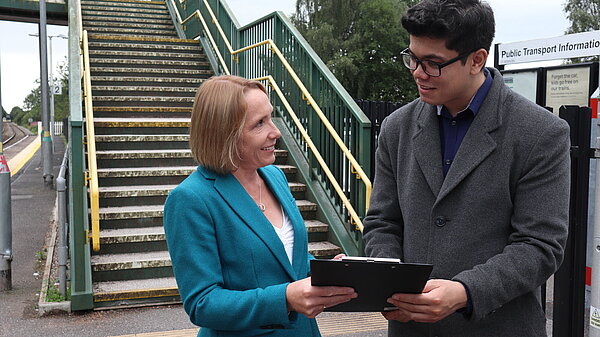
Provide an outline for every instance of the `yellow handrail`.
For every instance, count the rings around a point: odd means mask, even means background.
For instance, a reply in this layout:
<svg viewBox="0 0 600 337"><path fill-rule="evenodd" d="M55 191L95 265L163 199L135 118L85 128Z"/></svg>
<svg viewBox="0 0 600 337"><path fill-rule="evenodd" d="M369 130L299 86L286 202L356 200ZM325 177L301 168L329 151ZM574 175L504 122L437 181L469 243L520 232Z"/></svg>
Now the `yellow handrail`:
<svg viewBox="0 0 600 337"><path fill-rule="evenodd" d="M90 209L92 234L86 237L92 239L92 247L94 251L100 251L99 228L99 198L96 153L92 98L91 79L89 60L88 35L86 29L82 33L82 40L81 45L83 53L83 67L84 103L86 116L85 120L87 134L86 138L88 157L88 173L86 179L88 183L90 198Z"/></svg>
<svg viewBox="0 0 600 337"><path fill-rule="evenodd" d="M365 186L366 196L365 209L368 210L372 188L372 184L369 178L351 153L318 105L274 42L270 39L247 46L234 51L227 37L223 31L207 0L203 2L226 45L232 57L237 54L267 44L280 60L287 71L291 76L310 106L313 108L337 144L351 164L352 168L351 172L357 174L357 178L363 181ZM361 231L364 229L361 221L353 207L324 161L316 149L306 131L299 125L299 121L291 109L291 107L283 97L281 92L271 76L260 78L264 80L268 79L280 96L292 118L300 130L307 143L311 148L317 159L351 216L351 222ZM183 25L193 17L197 17L201 22L208 37L221 63L227 74L229 74L229 70L220 53L209 29L199 10L197 10L183 21L177 11L177 16L181 25Z"/></svg>
<svg viewBox="0 0 600 337"><path fill-rule="evenodd" d="M299 119L294 112L292 108L277 84L272 77L271 75L254 79L260 81L267 80L272 88L273 88L281 100L286 109L299 130L303 138L322 168L325 174L329 179L333 187L341 199L350 214L353 223L361 232L364 227L360 218L356 212L332 173L325 162L320 153L307 132L302 125Z"/></svg>

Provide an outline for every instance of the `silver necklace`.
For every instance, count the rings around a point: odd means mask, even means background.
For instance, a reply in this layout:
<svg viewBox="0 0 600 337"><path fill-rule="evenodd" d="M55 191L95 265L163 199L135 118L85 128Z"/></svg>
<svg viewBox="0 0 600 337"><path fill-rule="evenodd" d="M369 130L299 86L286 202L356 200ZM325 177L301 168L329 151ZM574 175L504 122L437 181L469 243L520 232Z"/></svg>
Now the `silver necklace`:
<svg viewBox="0 0 600 337"><path fill-rule="evenodd" d="M265 212L266 208L266 207L262 201L262 183L259 178L259 203L257 205L262 212Z"/></svg>

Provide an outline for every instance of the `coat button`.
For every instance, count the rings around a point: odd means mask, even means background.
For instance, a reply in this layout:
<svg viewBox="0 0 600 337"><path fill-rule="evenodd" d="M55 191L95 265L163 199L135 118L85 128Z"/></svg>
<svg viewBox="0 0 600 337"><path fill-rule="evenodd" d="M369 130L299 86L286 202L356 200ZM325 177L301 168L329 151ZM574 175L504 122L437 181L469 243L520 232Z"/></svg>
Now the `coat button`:
<svg viewBox="0 0 600 337"><path fill-rule="evenodd" d="M436 226L440 227L444 227L447 221L445 217L441 216L437 216L439 217L436 217L434 222Z"/></svg>

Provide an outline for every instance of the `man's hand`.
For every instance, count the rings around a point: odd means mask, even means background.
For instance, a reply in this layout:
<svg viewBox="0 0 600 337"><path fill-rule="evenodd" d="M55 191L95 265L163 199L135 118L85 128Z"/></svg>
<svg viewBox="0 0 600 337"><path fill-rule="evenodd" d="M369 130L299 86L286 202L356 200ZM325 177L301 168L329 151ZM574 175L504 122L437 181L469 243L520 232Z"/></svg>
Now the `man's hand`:
<svg viewBox="0 0 600 337"><path fill-rule="evenodd" d="M422 294L408 294L398 293L389 298L388 302L399 308L396 310L382 313L385 318L389 320L396 320L402 322L414 321L431 323L436 322L444 318L467 305L467 297L466 290L460 282L438 279L432 279L427 282L425 286Z"/></svg>

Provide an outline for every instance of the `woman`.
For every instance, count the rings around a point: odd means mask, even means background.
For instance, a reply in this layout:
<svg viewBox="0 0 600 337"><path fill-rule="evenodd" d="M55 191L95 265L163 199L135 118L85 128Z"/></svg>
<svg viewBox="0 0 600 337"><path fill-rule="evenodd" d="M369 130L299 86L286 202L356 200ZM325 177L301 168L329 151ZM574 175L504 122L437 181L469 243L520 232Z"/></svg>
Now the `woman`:
<svg viewBox="0 0 600 337"><path fill-rule="evenodd" d="M193 323L201 327L199 336L320 336L314 317L330 306L349 301L357 296L352 288L338 287L312 287L308 277L310 256L307 251L307 235L304 223L292 197L284 173L273 165L275 145L280 133L271 119L273 109L261 83L234 76L219 76L207 80L197 92L191 118L190 143L193 156L200 164L197 170L171 192L165 204L164 225L170 254L184 308Z"/></svg>

